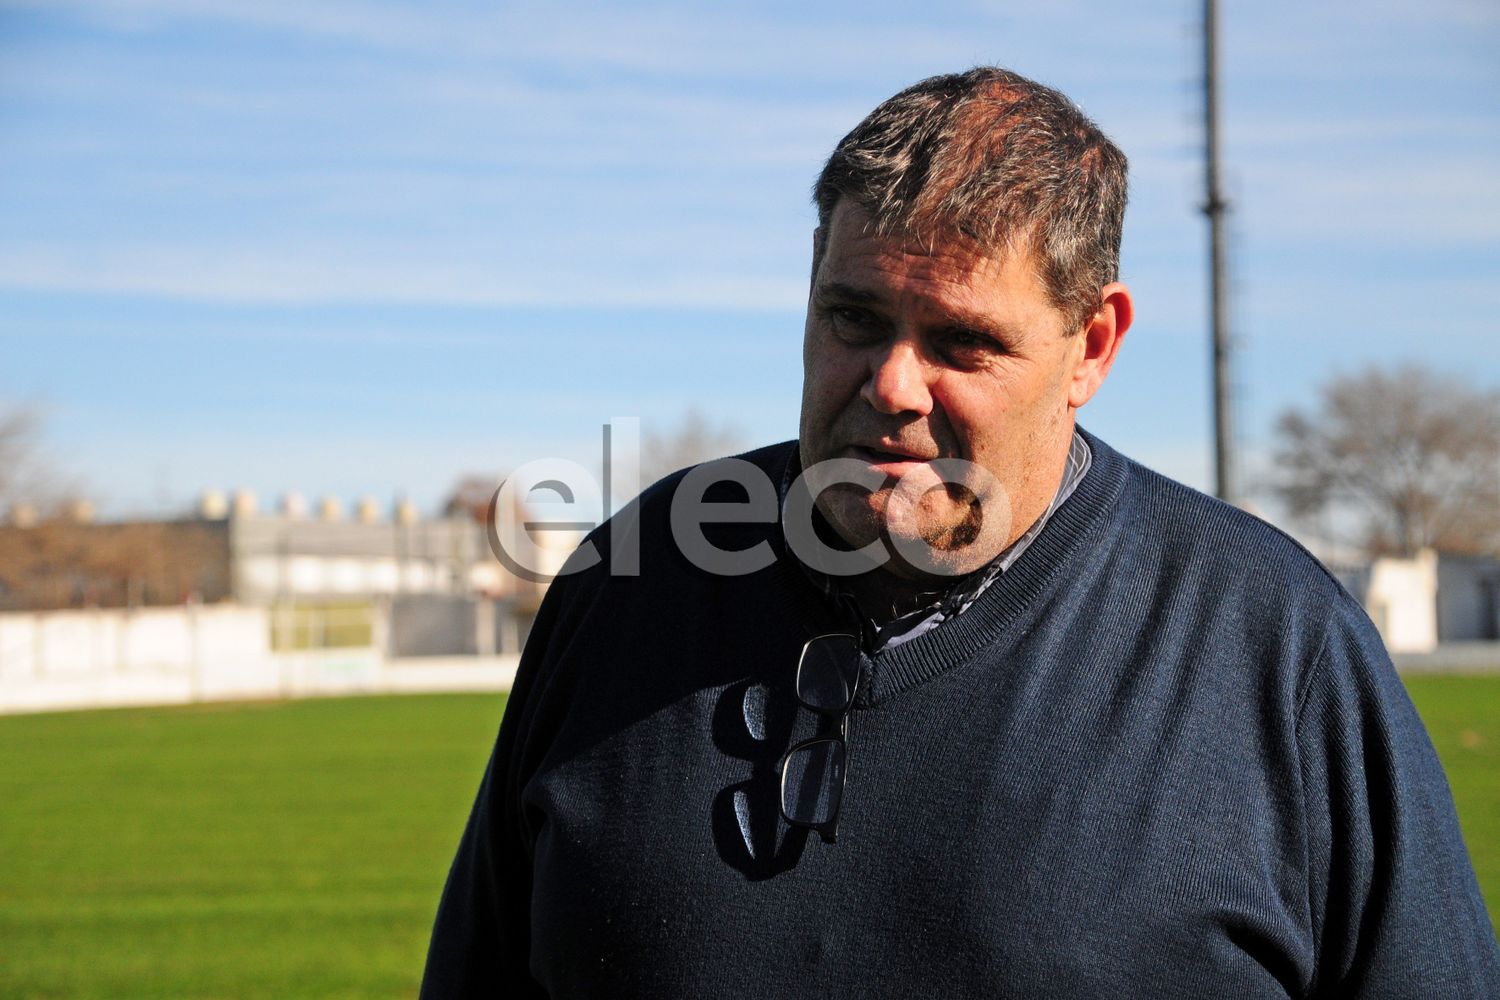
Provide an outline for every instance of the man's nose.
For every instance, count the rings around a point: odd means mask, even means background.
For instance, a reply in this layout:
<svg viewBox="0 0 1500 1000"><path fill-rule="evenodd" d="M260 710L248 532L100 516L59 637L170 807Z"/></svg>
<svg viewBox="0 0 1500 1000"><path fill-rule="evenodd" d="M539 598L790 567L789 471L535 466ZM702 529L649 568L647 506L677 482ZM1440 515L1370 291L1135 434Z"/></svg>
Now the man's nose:
<svg viewBox="0 0 1500 1000"><path fill-rule="evenodd" d="M880 412L892 415L911 412L923 417L932 410L932 401L928 381L928 371L914 344L898 339L889 349L873 360L871 373L861 389L860 396L873 408Z"/></svg>

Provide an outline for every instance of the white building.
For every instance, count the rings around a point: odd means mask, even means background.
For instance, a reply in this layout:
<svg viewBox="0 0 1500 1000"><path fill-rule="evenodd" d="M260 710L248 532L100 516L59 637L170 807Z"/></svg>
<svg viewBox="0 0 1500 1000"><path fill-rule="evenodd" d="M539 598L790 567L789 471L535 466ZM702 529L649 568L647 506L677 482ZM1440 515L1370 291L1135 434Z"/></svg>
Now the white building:
<svg viewBox="0 0 1500 1000"><path fill-rule="evenodd" d="M1364 605L1392 653L1427 653L1441 644L1500 640L1500 558L1450 555L1427 549L1410 558L1382 557L1362 569L1340 573L1341 580Z"/></svg>

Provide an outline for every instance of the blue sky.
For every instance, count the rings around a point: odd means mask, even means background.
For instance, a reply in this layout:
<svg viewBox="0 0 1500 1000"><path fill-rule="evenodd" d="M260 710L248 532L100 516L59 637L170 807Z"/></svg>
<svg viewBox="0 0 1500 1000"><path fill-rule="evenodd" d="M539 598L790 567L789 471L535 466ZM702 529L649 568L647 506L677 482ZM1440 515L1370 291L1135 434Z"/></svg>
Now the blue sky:
<svg viewBox="0 0 1500 1000"><path fill-rule="evenodd" d="M0 1L0 401L41 407L48 458L113 514L182 508L203 488L412 497L430 507L461 472L495 473L554 454L597 466L599 424L617 414L665 427L692 406L753 444L794 435L800 386L799 341L813 214L807 188L831 145L879 100L920 77L987 61L1004 64L1069 92L1124 148L1134 168L1122 266L1139 311L1118 366L1083 422L1134 456L1201 488L1210 478L1195 2L1004 4L685 5L257 3L240 0ZM1500 379L1500 8L1487 0L1305 4L1223 3L1224 108L1242 444L1260 475L1274 417L1334 372L1411 359L1495 386Z"/></svg>

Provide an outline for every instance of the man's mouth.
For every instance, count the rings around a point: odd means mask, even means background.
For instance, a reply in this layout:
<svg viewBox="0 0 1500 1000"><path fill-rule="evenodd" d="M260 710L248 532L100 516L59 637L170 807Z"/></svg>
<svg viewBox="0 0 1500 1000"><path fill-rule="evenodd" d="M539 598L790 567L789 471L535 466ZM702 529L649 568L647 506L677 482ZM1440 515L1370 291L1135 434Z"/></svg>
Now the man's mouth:
<svg viewBox="0 0 1500 1000"><path fill-rule="evenodd" d="M932 461L936 456L885 446L876 446L856 445L849 448L853 457L887 473L899 476L915 465Z"/></svg>

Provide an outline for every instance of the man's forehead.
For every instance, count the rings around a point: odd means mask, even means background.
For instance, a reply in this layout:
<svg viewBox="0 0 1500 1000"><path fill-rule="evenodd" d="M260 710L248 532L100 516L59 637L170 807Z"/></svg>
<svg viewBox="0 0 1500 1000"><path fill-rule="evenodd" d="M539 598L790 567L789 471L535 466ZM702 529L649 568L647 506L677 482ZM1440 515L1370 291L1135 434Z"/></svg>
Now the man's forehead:
<svg viewBox="0 0 1500 1000"><path fill-rule="evenodd" d="M827 232L821 234L822 250L841 258L895 262L976 277L999 275L1019 263L1028 267L1033 264L1029 241L1022 239L1008 241L997 246L985 244L956 229L940 228L918 231L907 228L887 231L867 209L846 197L841 200L830 218Z"/></svg>
<svg viewBox="0 0 1500 1000"><path fill-rule="evenodd" d="M838 287L840 291L876 293L887 278L901 283L926 282L957 288L1017 280L1023 270L1039 281L1034 259L1026 246L990 248L960 233L883 233L868 213L857 205L846 208L841 204L830 220L829 231L821 235L823 260L815 283L820 289Z"/></svg>

